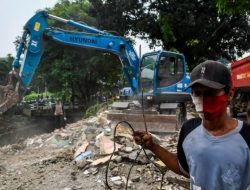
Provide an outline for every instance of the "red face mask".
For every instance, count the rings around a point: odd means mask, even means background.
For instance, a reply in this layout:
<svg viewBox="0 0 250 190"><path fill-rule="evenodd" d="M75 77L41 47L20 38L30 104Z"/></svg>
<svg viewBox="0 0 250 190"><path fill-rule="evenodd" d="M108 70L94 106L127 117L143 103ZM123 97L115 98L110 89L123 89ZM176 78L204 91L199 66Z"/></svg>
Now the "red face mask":
<svg viewBox="0 0 250 190"><path fill-rule="evenodd" d="M204 118L207 120L213 120L219 117L226 109L229 103L229 99L228 101L226 94L219 96L204 96L203 99L203 108Z"/></svg>

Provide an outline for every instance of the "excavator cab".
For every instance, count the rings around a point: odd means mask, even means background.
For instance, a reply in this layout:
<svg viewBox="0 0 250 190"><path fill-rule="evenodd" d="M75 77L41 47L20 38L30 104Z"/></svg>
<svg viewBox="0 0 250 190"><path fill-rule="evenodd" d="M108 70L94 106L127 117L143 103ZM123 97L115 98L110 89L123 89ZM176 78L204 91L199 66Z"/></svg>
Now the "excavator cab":
<svg viewBox="0 0 250 190"><path fill-rule="evenodd" d="M176 125L179 130L186 118L186 107L185 103L191 100L190 89L186 89L190 81L190 77L187 75L186 68L186 63L184 55L178 53L166 51L158 51L145 54L142 58L140 64L139 75L140 73L139 82L139 92L141 95L141 103L146 106L154 108L158 113L162 114L166 114L174 116L174 118L176 114Z"/></svg>
<svg viewBox="0 0 250 190"><path fill-rule="evenodd" d="M186 73L185 64L186 64L184 56L181 54L172 52L164 51L156 51L158 52L153 52L143 55L140 65L139 90L141 94L143 92L144 100L148 102L150 101L154 104L158 104L161 102L165 103L170 102L174 102L178 103L183 102L190 100L190 91L185 89L190 82L189 77Z"/></svg>
<svg viewBox="0 0 250 190"><path fill-rule="evenodd" d="M191 101L190 90L185 90L190 81L189 77L186 72L186 63L185 58L182 54L166 51L157 51L144 54L141 59L139 66L139 72L138 93L136 97L137 101L127 102L113 102L112 108L121 109L125 108L123 113L109 113L107 118L113 121L117 121L128 120L139 129L142 129L147 122L150 131L161 132L172 132L181 127L186 118L186 108L185 101ZM129 111L126 111L127 107Z"/></svg>

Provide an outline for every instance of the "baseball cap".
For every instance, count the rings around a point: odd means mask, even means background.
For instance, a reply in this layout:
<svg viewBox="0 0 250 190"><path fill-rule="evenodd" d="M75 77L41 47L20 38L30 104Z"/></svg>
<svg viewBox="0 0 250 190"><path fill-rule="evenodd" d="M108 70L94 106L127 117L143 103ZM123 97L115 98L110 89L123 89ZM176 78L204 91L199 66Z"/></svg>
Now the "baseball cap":
<svg viewBox="0 0 250 190"><path fill-rule="evenodd" d="M211 88L218 89L222 89L227 86L230 87L231 87L231 75L229 70L226 66L221 63L217 61L208 60L204 62L203 62L195 67L192 71L190 77L190 83L187 88L191 87L196 84L200 84Z"/></svg>

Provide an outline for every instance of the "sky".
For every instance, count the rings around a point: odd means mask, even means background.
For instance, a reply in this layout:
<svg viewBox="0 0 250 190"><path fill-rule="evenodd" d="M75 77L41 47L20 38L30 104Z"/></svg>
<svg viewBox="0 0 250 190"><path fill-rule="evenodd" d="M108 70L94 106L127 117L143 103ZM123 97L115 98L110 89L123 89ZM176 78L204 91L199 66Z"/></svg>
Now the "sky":
<svg viewBox="0 0 250 190"><path fill-rule="evenodd" d="M57 1L58 0L1 0L0 3L0 21L1 25L0 34L0 57L4 57L9 53L15 56L16 52L14 43L13 43L18 35L21 36L23 27L30 17L32 17L38 9L43 9L47 7L53 7Z"/></svg>
<svg viewBox="0 0 250 190"><path fill-rule="evenodd" d="M29 18L33 16L37 10L41 9L50 8L54 6L58 0L1 0L0 3L0 21L1 25L0 34L0 57L5 57L8 53L12 54L12 56L15 56L16 54L15 46L13 42L14 42L17 36L21 36L23 27L25 24L29 19ZM142 51L141 49L142 54L153 50L150 50L146 42L140 40L136 40L137 42L135 46L135 48L138 54L139 54L139 43L141 46Z"/></svg>

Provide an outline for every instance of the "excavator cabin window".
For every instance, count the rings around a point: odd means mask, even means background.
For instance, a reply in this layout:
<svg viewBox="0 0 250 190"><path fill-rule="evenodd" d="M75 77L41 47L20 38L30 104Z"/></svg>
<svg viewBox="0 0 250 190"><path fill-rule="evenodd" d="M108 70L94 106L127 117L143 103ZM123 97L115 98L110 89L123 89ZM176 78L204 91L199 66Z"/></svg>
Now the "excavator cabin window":
<svg viewBox="0 0 250 190"><path fill-rule="evenodd" d="M142 61L141 65L140 66L140 89L142 89L143 87L144 92L148 92L151 93L153 92L153 88L154 72L155 64L157 59L157 55L155 54L153 55L145 56Z"/></svg>
<svg viewBox="0 0 250 190"><path fill-rule="evenodd" d="M158 76L157 74L158 87L166 87L176 83L180 81L183 77L184 71L182 61L181 59L176 57L162 56L160 59L160 61L158 67Z"/></svg>

